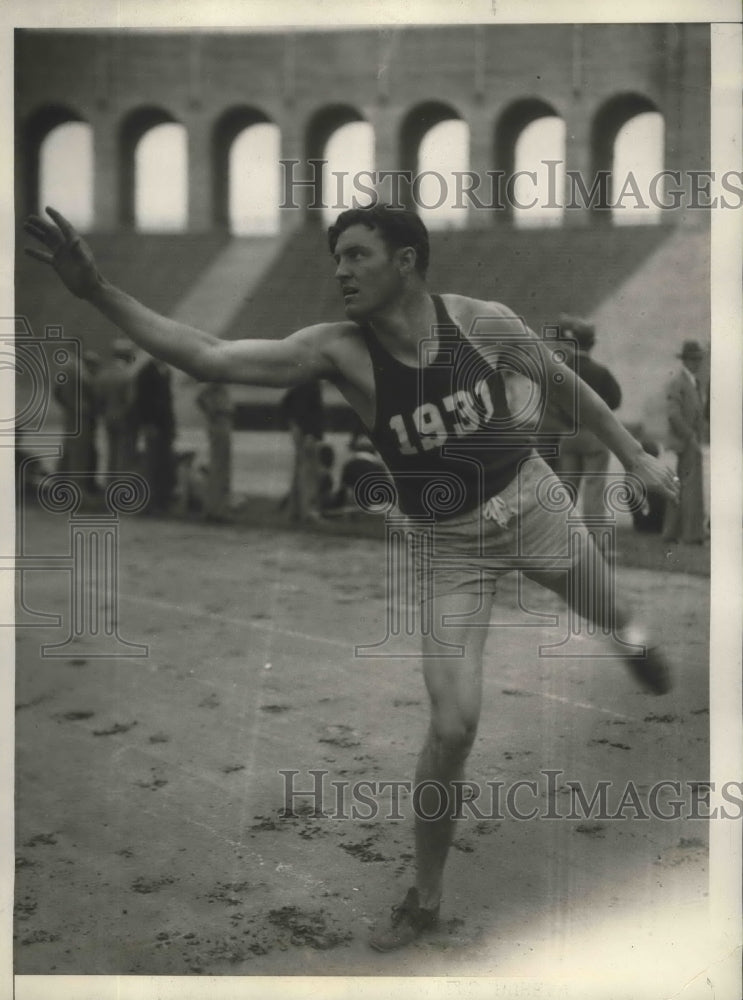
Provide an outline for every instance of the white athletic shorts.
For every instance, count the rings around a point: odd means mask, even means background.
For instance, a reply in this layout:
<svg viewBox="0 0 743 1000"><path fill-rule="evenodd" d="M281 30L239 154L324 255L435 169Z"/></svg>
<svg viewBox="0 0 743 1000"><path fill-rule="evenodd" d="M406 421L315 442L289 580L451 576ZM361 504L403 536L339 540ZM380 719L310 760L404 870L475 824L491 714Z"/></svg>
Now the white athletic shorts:
<svg viewBox="0 0 743 1000"><path fill-rule="evenodd" d="M414 548L415 575L421 600L454 593L494 593L497 579L517 569L528 574L541 571L568 570L588 543L588 535L580 517L574 512L572 498L561 481L537 453L533 452L520 466L517 476L499 493L474 510L427 526L411 519L407 524L417 539Z"/></svg>

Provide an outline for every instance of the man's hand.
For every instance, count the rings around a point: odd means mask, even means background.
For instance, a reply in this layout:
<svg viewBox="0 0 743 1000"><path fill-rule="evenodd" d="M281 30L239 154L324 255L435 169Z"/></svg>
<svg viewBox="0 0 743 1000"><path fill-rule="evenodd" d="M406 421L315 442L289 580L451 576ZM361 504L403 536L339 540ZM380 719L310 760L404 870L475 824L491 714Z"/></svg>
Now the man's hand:
<svg viewBox="0 0 743 1000"><path fill-rule="evenodd" d="M38 216L30 215L24 223L25 232L40 242L47 249L26 248L26 254L53 267L66 287L76 296L82 298L89 298L101 284L101 277L96 267L93 255L89 247L73 227L60 213L49 207L45 209L55 225Z"/></svg>
<svg viewBox="0 0 743 1000"><path fill-rule="evenodd" d="M656 458L644 451L643 453L636 457L630 465L626 467L626 471L640 478L645 485L646 489L659 492L674 503L678 503L680 496L680 481L669 468Z"/></svg>

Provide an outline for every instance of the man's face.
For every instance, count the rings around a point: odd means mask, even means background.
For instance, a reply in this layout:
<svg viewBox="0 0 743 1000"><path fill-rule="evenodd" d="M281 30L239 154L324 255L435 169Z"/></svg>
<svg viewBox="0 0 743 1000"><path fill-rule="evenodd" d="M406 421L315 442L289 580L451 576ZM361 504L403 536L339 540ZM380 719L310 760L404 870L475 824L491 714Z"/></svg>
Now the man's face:
<svg viewBox="0 0 743 1000"><path fill-rule="evenodd" d="M344 300L346 316L356 321L368 318L385 307L399 295L403 286L403 277L397 263L396 255L391 251L378 231L370 229L362 224L356 224L343 231L337 241L334 256L337 265L335 276L339 283Z"/></svg>
<svg viewBox="0 0 743 1000"><path fill-rule="evenodd" d="M700 372L702 365L703 357L688 357L683 359L683 363L688 370L695 376Z"/></svg>

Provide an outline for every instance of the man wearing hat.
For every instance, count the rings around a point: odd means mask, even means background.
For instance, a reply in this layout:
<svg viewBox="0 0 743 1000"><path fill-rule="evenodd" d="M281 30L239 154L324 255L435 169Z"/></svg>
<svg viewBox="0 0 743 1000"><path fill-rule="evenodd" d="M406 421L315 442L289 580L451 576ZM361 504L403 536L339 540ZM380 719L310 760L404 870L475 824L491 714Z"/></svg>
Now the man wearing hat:
<svg viewBox="0 0 743 1000"><path fill-rule="evenodd" d="M667 447L677 453L677 476L680 481L680 504L666 506L662 539L669 542L681 541L688 544L702 544L705 537L705 522L703 488L702 443L704 432L704 405L699 376L706 352L696 340L686 340L678 356L682 363L678 372L671 378L666 387L666 410L668 421Z"/></svg>
<svg viewBox="0 0 743 1000"><path fill-rule="evenodd" d="M606 477L610 460L610 450L587 428L581 425L574 435L567 436L562 440L555 470L561 478L572 483L582 495L583 515L588 518L607 516L603 497L607 482ZM562 315L559 320L561 336L572 338L576 345L574 356L568 358L568 364L603 400L611 410L616 410L621 403L622 396L620 386L607 367L595 361L590 354L596 342L595 326L584 319Z"/></svg>
<svg viewBox="0 0 743 1000"><path fill-rule="evenodd" d="M99 415L98 378L101 366L101 356L95 351L87 349L83 352L81 373L83 404L83 414L85 418L85 427L87 458L87 469L91 474L88 490L93 493L99 493L99 487L96 481L99 466L97 442L97 431Z"/></svg>

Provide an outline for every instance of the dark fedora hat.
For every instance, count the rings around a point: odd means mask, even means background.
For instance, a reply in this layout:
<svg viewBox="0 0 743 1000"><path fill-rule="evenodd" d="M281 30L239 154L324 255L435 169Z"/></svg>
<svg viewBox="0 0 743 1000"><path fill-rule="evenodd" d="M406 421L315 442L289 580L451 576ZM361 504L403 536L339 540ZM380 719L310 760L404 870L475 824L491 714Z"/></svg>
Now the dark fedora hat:
<svg viewBox="0 0 743 1000"><path fill-rule="evenodd" d="M698 341L694 340L687 340L683 342L681 352L676 356L683 360L701 360L705 355L705 351Z"/></svg>

